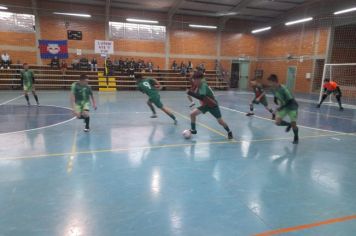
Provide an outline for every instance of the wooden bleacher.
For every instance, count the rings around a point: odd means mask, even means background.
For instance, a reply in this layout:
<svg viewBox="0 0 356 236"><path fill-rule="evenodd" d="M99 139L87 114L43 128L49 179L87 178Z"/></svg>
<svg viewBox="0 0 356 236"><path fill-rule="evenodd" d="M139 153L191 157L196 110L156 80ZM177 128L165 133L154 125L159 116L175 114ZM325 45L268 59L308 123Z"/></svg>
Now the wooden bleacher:
<svg viewBox="0 0 356 236"><path fill-rule="evenodd" d="M95 90L99 90L98 72L90 71L80 71L69 68L64 76L60 70L51 68L48 66L31 65L30 68L34 71L36 80L36 88L39 89L57 90L70 88L71 84L79 79L79 75L84 73L89 76L89 83L93 88ZM161 83L163 90L184 90L190 87L190 83L185 77L173 70L161 70L159 71L155 70L151 73L146 73L145 75L156 79ZM0 70L0 90L8 90L21 89L21 82L19 73L21 69L21 65L14 65L9 69L4 69ZM119 72L114 72L116 73L109 78L115 78L116 86L114 87L118 90L136 90L136 83L135 79ZM214 89L225 90L229 87L226 82L219 79L215 71L211 70L206 70L206 77L208 84ZM99 71L103 71L103 68L98 68ZM110 86L106 87L110 89Z"/></svg>

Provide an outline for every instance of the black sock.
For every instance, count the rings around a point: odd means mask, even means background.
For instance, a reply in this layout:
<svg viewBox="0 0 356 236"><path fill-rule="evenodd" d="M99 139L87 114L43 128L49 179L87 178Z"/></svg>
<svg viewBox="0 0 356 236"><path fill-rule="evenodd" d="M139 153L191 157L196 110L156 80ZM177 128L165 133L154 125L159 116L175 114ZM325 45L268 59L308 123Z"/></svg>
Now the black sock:
<svg viewBox="0 0 356 236"><path fill-rule="evenodd" d="M252 113L254 109L253 104L250 104L250 110Z"/></svg>
<svg viewBox="0 0 356 236"><path fill-rule="evenodd" d="M85 119L84 117L85 123L85 128L88 129L89 129L89 125L90 117L86 117Z"/></svg>
<svg viewBox="0 0 356 236"><path fill-rule="evenodd" d="M29 97L26 93L25 97L27 102L29 103Z"/></svg>
<svg viewBox="0 0 356 236"><path fill-rule="evenodd" d="M287 126L292 125L290 123L283 120L280 122L281 123L277 125L279 126Z"/></svg>
<svg viewBox="0 0 356 236"><path fill-rule="evenodd" d="M196 130L196 124L195 123L191 123L191 128L192 130Z"/></svg>
<svg viewBox="0 0 356 236"><path fill-rule="evenodd" d="M157 114L156 113L154 106L152 104L148 103L148 105L150 108L153 114Z"/></svg>
<svg viewBox="0 0 356 236"><path fill-rule="evenodd" d="M339 105L339 108L342 108L341 99L338 95L336 98Z"/></svg>
<svg viewBox="0 0 356 236"><path fill-rule="evenodd" d="M323 102L327 97L327 95L322 95L322 98L319 104L320 106Z"/></svg>
<svg viewBox="0 0 356 236"><path fill-rule="evenodd" d="M228 132L230 132L230 130L228 126L226 125L227 126L223 128Z"/></svg>
<svg viewBox="0 0 356 236"><path fill-rule="evenodd" d="M176 120L176 117L172 114L167 114L174 120Z"/></svg>
<svg viewBox="0 0 356 236"><path fill-rule="evenodd" d="M299 131L298 133L299 130L297 126L296 128L293 128L294 137L297 138L299 138L299 133L298 135Z"/></svg>
<svg viewBox="0 0 356 236"><path fill-rule="evenodd" d="M33 95L37 103L39 103L38 96L35 94Z"/></svg>
<svg viewBox="0 0 356 236"><path fill-rule="evenodd" d="M270 109L268 110L271 114L275 113L273 111L273 109Z"/></svg>

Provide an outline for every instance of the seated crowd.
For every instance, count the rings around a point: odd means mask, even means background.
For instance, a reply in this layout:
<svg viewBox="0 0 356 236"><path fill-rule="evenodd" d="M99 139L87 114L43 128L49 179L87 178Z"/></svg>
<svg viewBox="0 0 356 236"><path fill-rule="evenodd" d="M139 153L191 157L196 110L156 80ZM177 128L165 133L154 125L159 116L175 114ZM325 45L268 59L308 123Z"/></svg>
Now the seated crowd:
<svg viewBox="0 0 356 236"><path fill-rule="evenodd" d="M10 56L7 52L3 52L1 55L1 69L10 69L11 64L11 60Z"/></svg>

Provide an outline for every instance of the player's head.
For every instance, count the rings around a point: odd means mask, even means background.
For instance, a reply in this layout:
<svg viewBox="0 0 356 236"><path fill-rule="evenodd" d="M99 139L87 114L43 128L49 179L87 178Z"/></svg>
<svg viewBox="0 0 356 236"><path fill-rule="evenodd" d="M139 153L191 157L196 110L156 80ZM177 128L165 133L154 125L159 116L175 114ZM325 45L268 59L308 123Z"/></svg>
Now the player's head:
<svg viewBox="0 0 356 236"><path fill-rule="evenodd" d="M325 80L324 78L324 83L329 83L330 81L330 79L326 78Z"/></svg>
<svg viewBox="0 0 356 236"><path fill-rule="evenodd" d="M83 85L87 85L89 81L88 82L89 79L87 75L85 74L81 74L79 79L79 83Z"/></svg>
<svg viewBox="0 0 356 236"><path fill-rule="evenodd" d="M28 63L24 63L23 66L24 69L27 70L29 69L29 67Z"/></svg>
<svg viewBox="0 0 356 236"><path fill-rule="evenodd" d="M272 74L267 78L269 79L267 79L272 87L274 86L278 86L279 84L278 76L276 74Z"/></svg>

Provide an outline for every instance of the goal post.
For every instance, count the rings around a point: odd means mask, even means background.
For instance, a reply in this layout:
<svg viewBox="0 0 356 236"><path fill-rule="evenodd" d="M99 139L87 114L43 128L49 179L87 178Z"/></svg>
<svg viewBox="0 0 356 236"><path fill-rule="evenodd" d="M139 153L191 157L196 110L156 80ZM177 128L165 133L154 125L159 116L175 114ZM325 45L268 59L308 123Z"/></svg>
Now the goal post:
<svg viewBox="0 0 356 236"><path fill-rule="evenodd" d="M324 64L322 79L320 89L319 102L321 99L324 90L323 88L325 79L330 79L330 81L336 82L339 86L342 92L342 103L348 106L356 107L356 63L338 63L340 64L334 63L336 64ZM337 104L335 97L331 95L323 102L329 104Z"/></svg>

